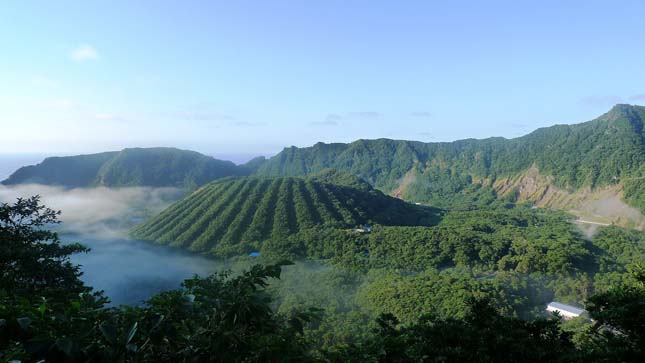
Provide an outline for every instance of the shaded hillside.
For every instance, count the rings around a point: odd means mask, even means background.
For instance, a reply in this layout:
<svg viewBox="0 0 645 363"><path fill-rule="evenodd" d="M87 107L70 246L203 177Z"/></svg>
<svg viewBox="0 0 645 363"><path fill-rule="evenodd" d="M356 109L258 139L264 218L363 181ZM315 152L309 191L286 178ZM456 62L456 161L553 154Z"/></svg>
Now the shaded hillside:
<svg viewBox="0 0 645 363"><path fill-rule="evenodd" d="M204 184L215 179L227 176L238 175L239 171L233 162L215 159L196 152L167 148L160 148L144 149L136 148L134 149L127 149L119 153L104 164L97 175L96 184L108 186L128 186L133 185L193 187Z"/></svg>
<svg viewBox="0 0 645 363"><path fill-rule="evenodd" d="M133 148L115 152L109 152L97 154L47 158L40 164L21 168L12 174L3 184L20 184L33 183L71 187L104 186L112 187L131 186L169 186L187 188L192 188L222 177L245 175L252 173L261 164L261 160L254 160L250 165L236 166L233 162L220 160L195 152L169 148Z"/></svg>
<svg viewBox="0 0 645 363"><path fill-rule="evenodd" d="M645 106L617 105L607 113L592 121L575 125L560 125L539 129L525 136L513 139L495 138L480 140L469 139L446 143L427 143L385 139L356 141L349 144L328 144L320 143L308 148L287 148L260 167L258 174L287 176L306 175L328 168L332 168L352 173L366 180L379 189L415 202L425 202L446 206L458 203L469 203L481 199L486 202L497 197L496 181L503 178L512 178L534 167L543 175L549 177L551 185L571 192L583 187L595 187L625 183L625 200L644 210L642 178L645 174L645 162L643 121L645 117ZM507 190L505 195L517 191Z"/></svg>
<svg viewBox="0 0 645 363"><path fill-rule="evenodd" d="M6 185L35 183L36 184L55 185L71 187L79 187L93 185L99 170L104 163L115 156L118 152L106 152L96 154L65 157L49 157L39 164L35 165L22 167L13 173L5 180L1 183Z"/></svg>
<svg viewBox="0 0 645 363"><path fill-rule="evenodd" d="M277 178L243 177L225 179L208 184L168 208L157 216L135 228L132 234L135 238L157 242L200 252L208 252L220 255L243 253L258 249L263 242L269 239L284 238L299 231L317 226L351 228L366 223L374 223L386 225L429 225L434 220L430 209L409 204L370 188L364 190L320 181L314 178L308 179L288 177ZM327 180L334 179L327 175Z"/></svg>

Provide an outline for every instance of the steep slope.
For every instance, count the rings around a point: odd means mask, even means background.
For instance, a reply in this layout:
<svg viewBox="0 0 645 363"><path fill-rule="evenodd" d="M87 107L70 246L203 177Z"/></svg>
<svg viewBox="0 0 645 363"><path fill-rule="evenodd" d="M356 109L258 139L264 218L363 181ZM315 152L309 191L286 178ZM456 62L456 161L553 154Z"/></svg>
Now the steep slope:
<svg viewBox="0 0 645 363"><path fill-rule="evenodd" d="M7 185L16 184L35 183L68 187L106 186L110 187L133 186L169 186L187 188L193 188L219 178L230 176L246 175L251 172L228 161L218 160L200 153L172 148L132 148L116 152L66 157L56 157L48 158L38 165L20 168L2 183Z"/></svg>
<svg viewBox="0 0 645 363"><path fill-rule="evenodd" d="M410 201L430 203L441 206L452 206L456 203L489 202L491 197L510 196L518 191L503 187L499 180L512 180L534 168L547 180L548 185L572 193L584 187L594 190L600 187L625 184L624 199L645 212L644 190L645 161L643 121L645 117L645 106L617 105L605 114L592 121L575 125L560 125L539 129L525 136L513 139L495 138L480 140L463 140L446 143L426 143L385 139L356 141L349 144L328 144L320 143L308 148L287 148L260 167L257 174L272 176L286 176L307 175L328 168L349 172L366 180L379 189Z"/></svg>
<svg viewBox="0 0 645 363"><path fill-rule="evenodd" d="M194 251L225 255L248 252L257 249L267 240L285 238L299 231L317 226L327 226L343 228L355 227L365 223L376 223L386 225L428 225L435 221L431 209L409 204L370 188L362 189L325 182L315 178L296 178L292 177L276 178L242 177L218 180L203 187L171 206L157 216L135 228L132 233L133 237L184 248Z"/></svg>

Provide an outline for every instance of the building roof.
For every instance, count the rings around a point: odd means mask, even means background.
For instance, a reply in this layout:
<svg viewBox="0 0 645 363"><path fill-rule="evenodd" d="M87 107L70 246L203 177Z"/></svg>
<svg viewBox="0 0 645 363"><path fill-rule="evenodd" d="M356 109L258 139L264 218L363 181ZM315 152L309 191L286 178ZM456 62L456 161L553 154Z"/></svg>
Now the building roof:
<svg viewBox="0 0 645 363"><path fill-rule="evenodd" d="M552 302L548 304L548 307L551 307L557 309L561 311L566 311L575 314L580 315L586 312L584 309L579 308L569 305L564 304L557 302Z"/></svg>

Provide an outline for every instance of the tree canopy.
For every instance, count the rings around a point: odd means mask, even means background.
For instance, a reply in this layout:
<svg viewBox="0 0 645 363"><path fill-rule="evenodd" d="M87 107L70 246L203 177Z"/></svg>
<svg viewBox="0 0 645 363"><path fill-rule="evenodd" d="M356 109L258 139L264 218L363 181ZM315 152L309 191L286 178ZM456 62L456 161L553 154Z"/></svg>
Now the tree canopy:
<svg viewBox="0 0 645 363"><path fill-rule="evenodd" d="M40 205L37 197L0 205L0 274L0 359L4 361L109 362L391 362L515 362L640 361L644 359L645 305L645 273L638 261L630 260L630 272L622 282L588 298L587 310L595 322L574 334L565 330L558 318L519 319L506 311L495 298L509 292L483 280L471 281L466 274L445 275L430 271L415 275L397 275L395 270L385 270L383 276L374 275L368 289L362 292L380 316L370 324L356 318L335 322L341 330L344 324L359 324L353 328L362 333L340 339L332 339L322 345L308 331L322 325L330 310L321 311L317 306L303 306L292 309L273 309L275 296L270 288L281 276L285 262L268 265L254 265L239 274L223 272L202 278L197 276L185 281L180 289L168 291L151 297L144 305L136 307L106 307L107 298L82 283L79 267L69 262L70 254L88 251L79 244L62 245L56 234L45 228L56 221L57 213ZM406 289L436 300L427 307L444 305L443 309L409 306L399 298L416 300ZM329 278L337 281L328 287L352 283L352 278L330 272ZM633 248L624 253L618 247L610 255L620 259L635 253ZM633 243L633 235L620 243ZM607 236L618 235L615 230ZM398 290L390 293L392 285Z"/></svg>

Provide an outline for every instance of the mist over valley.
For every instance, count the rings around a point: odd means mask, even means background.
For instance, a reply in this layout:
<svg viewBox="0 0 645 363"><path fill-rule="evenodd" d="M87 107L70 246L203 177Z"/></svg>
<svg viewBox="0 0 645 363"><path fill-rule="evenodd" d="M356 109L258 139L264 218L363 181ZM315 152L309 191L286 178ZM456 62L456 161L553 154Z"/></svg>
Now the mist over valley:
<svg viewBox="0 0 645 363"><path fill-rule="evenodd" d="M104 290L113 304L139 304L154 294L163 291L178 288L181 282L195 274L206 276L216 271L218 264L214 260L187 253L174 249L138 241L128 238L128 231L133 226L159 212L186 193L178 188L162 188L140 187L109 188L105 187L68 189L44 185L30 184L29 185L9 186L0 185L0 203L12 203L18 197L27 198L34 195L40 195L44 204L53 209L61 211L60 220L62 224L51 227L59 231L63 242L78 242L90 248L91 252L72 255L72 262L82 265L83 281L99 290Z"/></svg>

